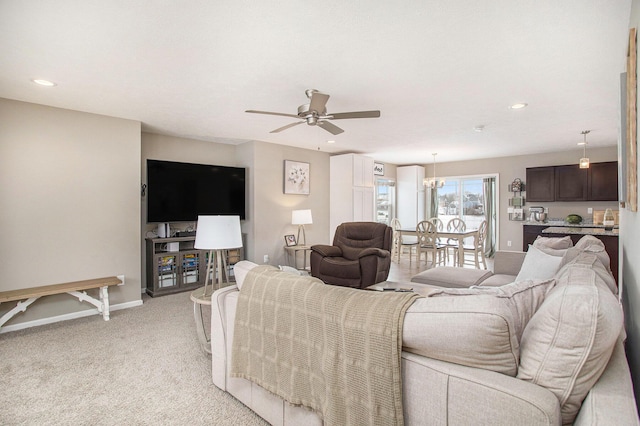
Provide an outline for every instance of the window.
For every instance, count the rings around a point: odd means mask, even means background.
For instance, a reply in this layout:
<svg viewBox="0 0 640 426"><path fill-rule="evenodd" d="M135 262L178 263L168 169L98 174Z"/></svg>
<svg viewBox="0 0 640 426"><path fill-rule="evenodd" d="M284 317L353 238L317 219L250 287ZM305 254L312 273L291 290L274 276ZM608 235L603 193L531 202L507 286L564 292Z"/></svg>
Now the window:
<svg viewBox="0 0 640 426"><path fill-rule="evenodd" d="M456 179L448 179L443 187L438 190L438 216L445 224L452 218L457 217L463 220L466 224L468 228L478 228L481 222L485 219L484 208L483 182L482 178L458 178Z"/></svg>
<svg viewBox="0 0 640 426"><path fill-rule="evenodd" d="M390 225L391 220L395 217L395 181L388 179L383 179L381 178L376 180L376 214L375 218L376 222L383 223Z"/></svg>
<svg viewBox="0 0 640 426"><path fill-rule="evenodd" d="M436 194L437 200L432 200L430 209L432 215L436 214L445 225L453 218L460 218L465 222L467 229L478 229L483 220L487 220L487 234L485 240L485 253L489 258L494 254L498 237L497 216L498 194L497 187L498 175L487 175L485 176L476 176L447 178L445 185L437 190Z"/></svg>

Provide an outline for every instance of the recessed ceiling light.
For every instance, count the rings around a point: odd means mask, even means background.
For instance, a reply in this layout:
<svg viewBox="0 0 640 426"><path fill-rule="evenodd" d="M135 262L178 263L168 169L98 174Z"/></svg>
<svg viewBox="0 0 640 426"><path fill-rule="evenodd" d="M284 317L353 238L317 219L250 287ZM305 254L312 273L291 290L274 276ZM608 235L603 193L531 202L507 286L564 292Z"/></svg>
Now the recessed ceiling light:
<svg viewBox="0 0 640 426"><path fill-rule="evenodd" d="M37 84L42 86L51 87L56 86L56 83L47 80L41 79L32 79L33 82Z"/></svg>
<svg viewBox="0 0 640 426"><path fill-rule="evenodd" d="M485 126L483 125L477 125L473 127L473 130L477 132L482 132L484 130Z"/></svg>
<svg viewBox="0 0 640 426"><path fill-rule="evenodd" d="M526 103L517 103L510 106L511 109L521 109L526 107L529 105Z"/></svg>
<svg viewBox="0 0 640 426"><path fill-rule="evenodd" d="M327 143L331 144L335 143L335 140L328 140Z"/></svg>

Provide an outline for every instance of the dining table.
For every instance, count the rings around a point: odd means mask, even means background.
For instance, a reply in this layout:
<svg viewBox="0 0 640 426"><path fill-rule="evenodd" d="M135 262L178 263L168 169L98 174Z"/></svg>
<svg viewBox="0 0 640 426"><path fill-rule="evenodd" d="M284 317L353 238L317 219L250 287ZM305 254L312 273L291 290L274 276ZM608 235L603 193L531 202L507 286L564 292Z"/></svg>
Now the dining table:
<svg viewBox="0 0 640 426"><path fill-rule="evenodd" d="M478 237L478 229L470 229L466 230L446 231L437 231L437 239L454 239L458 241L458 265L464 265L464 239L474 237L474 247ZM403 236L418 236L418 233L416 229L401 229L399 231L401 240Z"/></svg>

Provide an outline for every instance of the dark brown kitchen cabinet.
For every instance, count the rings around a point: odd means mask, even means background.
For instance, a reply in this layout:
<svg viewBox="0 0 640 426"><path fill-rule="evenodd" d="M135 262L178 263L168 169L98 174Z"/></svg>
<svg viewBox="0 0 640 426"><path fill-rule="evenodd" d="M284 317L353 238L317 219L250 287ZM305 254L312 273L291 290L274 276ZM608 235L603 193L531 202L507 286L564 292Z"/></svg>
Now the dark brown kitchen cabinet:
<svg viewBox="0 0 640 426"><path fill-rule="evenodd" d="M582 201L587 200L588 192L588 169L582 169L577 165L567 165L565 166L558 166L554 167L555 171L555 201Z"/></svg>
<svg viewBox="0 0 640 426"><path fill-rule="evenodd" d="M553 201L555 200L555 185L554 167L544 167L526 168L526 197L528 202Z"/></svg>
<svg viewBox="0 0 640 426"><path fill-rule="evenodd" d="M610 162L592 163L588 169L580 169L577 164L571 165L526 168L526 190L528 202L575 201L618 201L618 182L617 161Z"/></svg>
<svg viewBox="0 0 640 426"><path fill-rule="evenodd" d="M591 163L588 181L588 199L595 201L618 201L618 163L615 161L613 162Z"/></svg>

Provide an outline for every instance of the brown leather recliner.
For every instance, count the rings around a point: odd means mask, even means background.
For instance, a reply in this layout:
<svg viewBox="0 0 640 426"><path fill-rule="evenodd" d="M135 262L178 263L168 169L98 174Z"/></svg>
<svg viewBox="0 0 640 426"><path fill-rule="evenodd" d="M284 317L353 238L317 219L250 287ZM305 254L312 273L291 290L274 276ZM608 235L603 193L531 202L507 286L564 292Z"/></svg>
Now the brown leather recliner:
<svg viewBox="0 0 640 426"><path fill-rule="evenodd" d="M311 247L310 261L311 267L311 275L320 279L328 284L357 288L363 288L386 280L389 274L391 262L392 228L385 224L372 222L349 222L339 225L336 229L333 245L315 245Z"/></svg>

